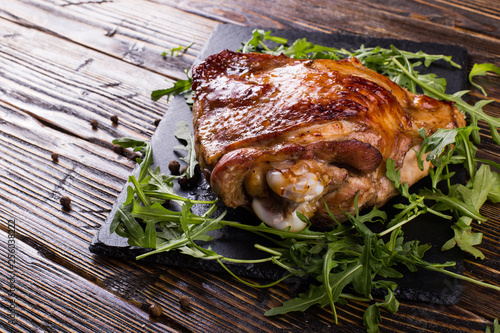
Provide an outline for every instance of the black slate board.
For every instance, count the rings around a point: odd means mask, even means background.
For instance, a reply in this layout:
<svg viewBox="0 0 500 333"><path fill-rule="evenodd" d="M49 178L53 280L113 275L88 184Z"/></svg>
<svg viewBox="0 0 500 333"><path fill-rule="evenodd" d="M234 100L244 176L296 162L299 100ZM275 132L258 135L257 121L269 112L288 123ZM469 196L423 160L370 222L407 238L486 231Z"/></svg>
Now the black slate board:
<svg viewBox="0 0 500 333"><path fill-rule="evenodd" d="M372 38L341 34L330 34L292 30L273 30L276 35L287 38L291 41L305 37L309 41L333 47L351 49L361 46L370 47L377 46L388 47L392 44L401 49L415 52L421 50L428 53L452 55L454 61L461 65L464 70L452 69L443 62L438 62L430 68L431 71L447 79L449 93L465 89L466 85L466 50L457 46L432 43L419 43L403 40ZM405 278L398 280L399 286L397 293L400 298L443 304L452 304L458 302L461 296L461 285L459 281L438 273L422 270L416 272L404 272ZM168 173L168 163L172 160L177 160L183 154L173 148L179 144L173 133L176 125L181 119L191 125L192 121L192 113L182 97L177 96L173 101L168 112L164 116L151 140L154 153L154 164L160 167L164 173ZM406 226L405 233L406 239L419 239L423 243L430 243L435 246L426 254L425 260L433 262L457 261L454 272L461 272L463 259L460 251L454 250L443 253L439 250L443 243L453 236L449 222L440 220L431 215L422 215L420 219ZM94 253L127 259L133 259L146 250L128 246L127 240L109 232L109 226L117 208L126 199L126 183L105 223L97 233L90 245L90 251ZM254 243L266 244L264 240L252 234L242 231L225 228L214 233L215 240L209 244L217 253L234 258L257 258L264 255L253 247ZM249 39L254 28L222 24L217 26L200 54L198 61L209 55L226 49L237 50L243 42ZM143 260L160 264L188 267L192 269L227 273L214 261L196 259L175 252L150 256ZM238 275L267 279L276 279L283 276L284 271L270 264L241 265L228 263L229 268ZM177 193L193 199L202 199L213 200L215 196L205 181L201 179L198 187L190 190L183 190L176 184ZM229 209L225 219L251 223L258 223L250 213L241 209ZM291 280L290 282L300 286L303 280ZM394 201L385 206L389 209ZM220 211L227 209L221 205ZM133 173L138 174L137 167Z"/></svg>

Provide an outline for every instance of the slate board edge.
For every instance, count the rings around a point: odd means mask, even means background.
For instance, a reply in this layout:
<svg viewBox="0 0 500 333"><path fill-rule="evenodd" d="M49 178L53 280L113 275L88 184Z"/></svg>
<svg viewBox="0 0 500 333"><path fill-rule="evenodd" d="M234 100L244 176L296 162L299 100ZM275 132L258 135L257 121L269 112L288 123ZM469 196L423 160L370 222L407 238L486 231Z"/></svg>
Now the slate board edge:
<svg viewBox="0 0 500 333"><path fill-rule="evenodd" d="M119 205L125 200L127 183L114 205L105 223L95 235L90 245L89 250L94 253L120 258L131 259L146 250L128 246L127 240L114 234L109 234L109 225ZM434 293L429 293L425 290L414 290L410 288L403 289L399 288L397 293L399 298L429 302L439 304L453 304L459 301L461 297L461 281L453 279L445 279L441 295ZM224 45L228 40L233 43L232 49L237 49L245 39L239 37L244 35L250 38L251 31L255 28L226 24L219 24L214 29L208 41L202 49L198 61L213 52L214 45L220 49L229 48ZM418 48L419 45L436 45L440 48L455 50L453 54L459 57L458 61L462 68L466 68L467 53L465 49L452 45L432 43L418 43L404 40L377 38L370 38L340 33L327 36L337 39L347 38L357 40L367 46L371 43L380 44L389 44L408 43ZM218 264L214 265L204 260L199 260L177 253L169 253L148 257L145 261L205 270L219 273L224 271ZM243 265L229 265L237 275L256 277L267 279L276 279L283 275L283 271L277 270L259 269L258 265L253 266L250 270ZM326 33L311 32L296 30L285 30L271 29L277 34L291 34L299 38L305 36L312 41L319 37L325 37ZM163 128L168 128L172 117L171 112L167 112L151 139L152 143L159 135ZM182 97L175 97L169 109L187 107ZM462 261L457 261L455 272L461 273L463 269ZM213 41L220 41L219 34L225 36L221 48ZM464 71L462 87L454 89L464 89L466 74ZM138 166L132 172L137 175ZM289 41L295 39L289 37ZM240 45L234 45L237 41ZM164 259L168 256L168 260Z"/></svg>

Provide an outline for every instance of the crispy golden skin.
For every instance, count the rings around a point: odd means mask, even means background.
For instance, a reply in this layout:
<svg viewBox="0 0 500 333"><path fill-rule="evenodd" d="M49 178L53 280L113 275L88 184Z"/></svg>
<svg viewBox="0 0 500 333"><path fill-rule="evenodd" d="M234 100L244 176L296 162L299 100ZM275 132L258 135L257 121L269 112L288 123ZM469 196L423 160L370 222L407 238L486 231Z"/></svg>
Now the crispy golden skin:
<svg viewBox="0 0 500 333"><path fill-rule="evenodd" d="M391 81L386 77L366 68L355 58L338 61L326 60L301 60L263 54L243 54L227 50L211 56L193 68L194 103L193 107L195 143L200 166L210 174L209 181L216 194L230 207L244 206L253 209L267 224L282 228L295 223L292 230L299 230L300 226L288 218L296 211L300 211L318 225L330 223L324 202L339 219L343 218L342 210L352 212L354 208L354 198L359 191L358 206L382 206L395 193L394 187L385 175L385 163L390 157L402 171L403 180L411 185L427 174L429 165L422 172L418 169L413 148L418 147L422 140L417 130L424 128L428 135L439 129L465 126L464 117L452 104L409 92Z"/></svg>

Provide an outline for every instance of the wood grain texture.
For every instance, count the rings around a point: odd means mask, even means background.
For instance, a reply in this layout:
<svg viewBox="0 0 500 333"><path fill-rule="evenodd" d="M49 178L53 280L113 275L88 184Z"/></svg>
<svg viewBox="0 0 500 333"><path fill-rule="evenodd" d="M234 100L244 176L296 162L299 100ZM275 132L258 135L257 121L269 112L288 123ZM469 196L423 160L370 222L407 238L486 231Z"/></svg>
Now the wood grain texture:
<svg viewBox="0 0 500 333"><path fill-rule="evenodd" d="M33 0L25 1L13 0L1 7L0 16L6 19L28 28L32 31L41 31L84 46L89 49L93 49L110 57L115 58L175 79L185 78L184 70L190 66L216 22L169 7L153 3L141 1L86 2L75 1L73 5L66 1L55 1ZM186 46L193 42L189 50L180 57L176 57L163 61L160 54L180 45Z"/></svg>
<svg viewBox="0 0 500 333"><path fill-rule="evenodd" d="M161 0L149 1L10 0L0 5L0 166L0 227L1 257L5 258L7 219L17 218L18 254L18 330L25 333L40 329L50 332L127 332L130 326L134 332L324 332L329 331L362 332L363 303L354 302L337 308L341 326L334 326L330 310L314 307L307 312L267 318L262 313L290 298L298 290L285 284L264 290L248 287L226 276L91 255L88 250L89 241L105 219L134 164L131 160L112 151L110 141L116 137L127 135L148 139L155 130L153 122L165 113L169 103L150 101L151 90L167 87L174 79L182 78L218 21L255 26L327 31L342 31L369 36L394 37L459 44L468 48L473 62L500 62L499 22L500 4L488 1L301 1L214 1ZM382 332L482 332L500 312L499 293L466 283L462 301L453 306L404 301L398 314L383 313ZM481 212L492 219L475 229L485 234L481 249L488 257L482 261L467 259L465 275L496 284L500 283L500 213L498 205L487 204ZM486 109L491 114L500 115L498 80L491 76L484 79L491 97L498 100ZM484 133L480 155L500 162L500 151ZM163 59L160 54L168 48L189 44L193 39L195 44L181 58ZM163 308L163 317L154 320L147 315L147 307L155 302ZM6 299L4 288L0 293L0 325L5 327ZM62 210L59 200L64 194L72 198L72 210ZM178 305L180 296L188 296L192 303L184 310ZM119 115L119 126L112 125L108 117L113 114ZM93 130L88 123L93 119L99 120L99 129ZM49 156L54 150L61 155L57 164ZM6 260L0 260L0 269L5 270ZM3 285L6 274L0 274Z"/></svg>
<svg viewBox="0 0 500 333"><path fill-rule="evenodd" d="M78 275L41 256L36 250L17 239L15 257L15 273L8 266L6 260L1 260L0 264L2 285L6 286L8 278L15 277L15 288L17 312L15 332L150 332L155 331L176 332L161 323L150 320L147 312L128 303L108 291L95 285ZM3 305L1 308L0 327L9 328L7 320L8 314ZM7 294L7 288L1 288L0 297L4 300L12 298ZM7 234L0 230L0 241L2 245L7 243ZM0 250L0 258L7 258L7 248L3 245Z"/></svg>
<svg viewBox="0 0 500 333"><path fill-rule="evenodd" d="M155 0L190 12L225 22L245 25L281 28L293 28L312 30L346 32L368 36L401 38L413 40L451 43L470 48L473 59L495 61L499 58L498 38L500 34L498 23L500 12L498 6L481 3L478 7L474 1L457 2L443 1L371 1L367 0L347 1L329 1L325 0L301 1L289 1L285 0L269 2L262 0L248 2L243 0L229 1ZM485 13L481 8L488 8Z"/></svg>
<svg viewBox="0 0 500 333"><path fill-rule="evenodd" d="M48 125L88 141L109 145L112 139L123 136L149 137L155 129L154 120L162 117L166 109L164 103L155 103L149 98L150 87L159 88L171 84L162 77L70 42L63 42L58 38L49 34L18 26L6 20L0 20L0 27L8 36L3 38L1 63L2 73L0 80L0 96L4 102L16 106ZM114 114L119 115L120 127L113 126L109 118ZM98 130L93 130L89 122L94 119L99 122Z"/></svg>

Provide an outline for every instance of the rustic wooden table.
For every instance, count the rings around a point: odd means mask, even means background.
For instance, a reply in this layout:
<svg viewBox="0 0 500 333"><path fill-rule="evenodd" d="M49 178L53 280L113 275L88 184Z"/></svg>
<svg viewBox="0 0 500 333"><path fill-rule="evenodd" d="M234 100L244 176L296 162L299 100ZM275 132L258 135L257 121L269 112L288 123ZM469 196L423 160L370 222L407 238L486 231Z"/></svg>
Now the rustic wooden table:
<svg viewBox="0 0 500 333"><path fill-rule="evenodd" d="M330 310L317 307L307 312L268 318L262 313L291 297L287 284L263 290L247 287L226 276L93 255L88 248L92 237L103 223L134 165L133 161L111 150L111 140L124 135L148 140L155 130L154 122L168 111L166 99L155 103L149 97L152 90L168 87L175 79L184 78L186 68L191 65L215 25L222 22L253 26L353 33L366 36L389 37L457 44L468 49L470 64L488 62L500 65L500 2L496 0L431 0L427 1L343 0L328 1L260 0L141 0L6 0L0 4L0 241L1 245L0 272L0 331L31 332L277 332L363 331L363 304L355 302L339 307L340 326L333 325ZM500 293L465 282L462 301L452 306L403 301L397 314L383 313L382 331L421 332L484 332L500 314ZM485 234L481 249L487 257L483 261L467 258L464 275L498 285L500 281L500 206L487 204L481 212L491 219L475 229ZM487 107L487 111L500 116L500 79L489 76L481 81L496 102ZM484 132L480 155L500 161L500 150ZM193 46L183 56L163 59L162 51L192 42ZM152 303L163 307L163 316L151 318L147 310ZM63 210L59 201L63 195L72 198L71 210ZM180 308L179 298L189 296L190 307ZM119 116L119 125L112 125L110 115ZM57 163L50 158L53 152L60 154ZM478 90L472 90L471 101L477 100ZM91 120L98 120L97 129L91 127Z"/></svg>

